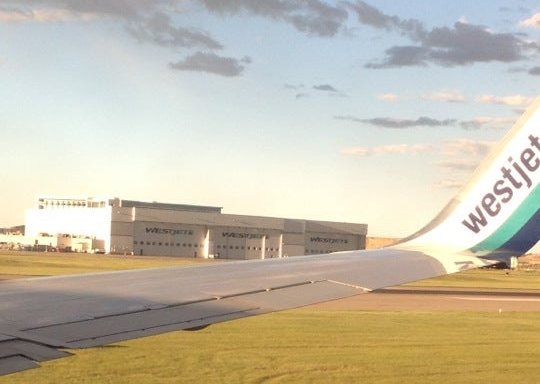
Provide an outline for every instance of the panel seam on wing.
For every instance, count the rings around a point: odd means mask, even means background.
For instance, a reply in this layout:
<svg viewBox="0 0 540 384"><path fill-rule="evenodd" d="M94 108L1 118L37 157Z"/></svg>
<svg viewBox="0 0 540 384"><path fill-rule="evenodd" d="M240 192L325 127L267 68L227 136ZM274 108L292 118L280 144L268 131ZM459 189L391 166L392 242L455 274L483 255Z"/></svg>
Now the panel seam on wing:
<svg viewBox="0 0 540 384"><path fill-rule="evenodd" d="M327 282L345 286L350 287L357 289L359 289L367 293L372 291L372 289L348 283L332 280L326 280Z"/></svg>

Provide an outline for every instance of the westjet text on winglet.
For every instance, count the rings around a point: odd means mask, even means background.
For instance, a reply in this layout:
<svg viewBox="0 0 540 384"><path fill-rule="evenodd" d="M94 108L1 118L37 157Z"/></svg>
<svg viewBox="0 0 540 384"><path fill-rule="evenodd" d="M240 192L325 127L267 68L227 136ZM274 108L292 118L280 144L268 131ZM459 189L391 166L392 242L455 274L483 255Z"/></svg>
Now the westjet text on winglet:
<svg viewBox="0 0 540 384"><path fill-rule="evenodd" d="M513 198L515 190L525 187L530 189L532 185L532 180L531 175L540 168L540 141L539 137L532 134L528 136L529 142L529 146L524 149L515 160L512 156L508 158L508 166L501 167L501 176L493 185L492 190L486 193L474 210L468 214L468 218L462 221L462 224L474 233L479 233L482 229L488 225L490 218L495 217L500 213L503 208L503 204L508 203Z"/></svg>

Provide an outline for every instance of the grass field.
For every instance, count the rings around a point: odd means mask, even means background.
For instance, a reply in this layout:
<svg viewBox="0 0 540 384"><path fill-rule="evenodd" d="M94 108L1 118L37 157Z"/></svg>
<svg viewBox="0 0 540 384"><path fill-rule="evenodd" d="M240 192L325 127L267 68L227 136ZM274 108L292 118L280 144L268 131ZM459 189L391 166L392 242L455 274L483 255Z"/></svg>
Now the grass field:
<svg viewBox="0 0 540 384"><path fill-rule="evenodd" d="M419 281L408 284L409 286L438 287L458 287L481 288L530 289L540 289L540 270L518 270L514 271L491 269L484 269L482 270L472 270L456 274L443 276L436 278Z"/></svg>
<svg viewBox="0 0 540 384"><path fill-rule="evenodd" d="M436 313L325 311L302 309L218 324L197 332L177 332L115 344L107 347L77 351L75 356L47 363L42 368L0 378L0 383L138 383L417 383L536 383L540 381L540 313Z"/></svg>
<svg viewBox="0 0 540 384"><path fill-rule="evenodd" d="M158 267L162 267L176 265L186 265L201 262L205 260L189 258L143 257L68 253L47 253L25 252L0 251L0 276L8 277L27 276L31 277L61 275L94 272L101 272L128 269L134 269Z"/></svg>
<svg viewBox="0 0 540 384"><path fill-rule="evenodd" d="M540 312L522 313L518 312L486 313L479 312L361 311L331 310L307 307L300 309L218 324L196 332L181 331L119 343L105 347L74 351L74 356L45 363L42 368L0 377L0 384L23 383L41 384L50 383L283 383L478 383L540 383ZM163 266L194 261L177 259L148 259L84 255L2 254L0 258L0 274L41 275ZM421 283L427 285L539 288L540 272L512 272L508 275L503 271L476 271Z"/></svg>

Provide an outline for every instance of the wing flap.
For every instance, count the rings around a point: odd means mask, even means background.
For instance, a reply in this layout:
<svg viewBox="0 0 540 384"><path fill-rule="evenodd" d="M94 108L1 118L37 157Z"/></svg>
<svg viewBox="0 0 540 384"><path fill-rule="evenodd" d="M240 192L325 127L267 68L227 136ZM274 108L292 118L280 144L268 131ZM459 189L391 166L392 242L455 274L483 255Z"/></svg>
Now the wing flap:
<svg viewBox="0 0 540 384"><path fill-rule="evenodd" d="M67 356L69 355L68 353L43 345L24 340L15 339L6 341L0 343L0 358L4 358L19 355L24 356L35 361L45 361Z"/></svg>
<svg viewBox="0 0 540 384"><path fill-rule="evenodd" d="M10 374L19 371L39 367L38 362L41 362L63 357L69 356L70 354L52 347L34 342L23 340L10 336L4 335L0 335L0 375Z"/></svg>
<svg viewBox="0 0 540 384"><path fill-rule="evenodd" d="M39 367L39 364L28 358L24 356L18 355L8 356L0 359L0 375L5 375L25 370Z"/></svg>

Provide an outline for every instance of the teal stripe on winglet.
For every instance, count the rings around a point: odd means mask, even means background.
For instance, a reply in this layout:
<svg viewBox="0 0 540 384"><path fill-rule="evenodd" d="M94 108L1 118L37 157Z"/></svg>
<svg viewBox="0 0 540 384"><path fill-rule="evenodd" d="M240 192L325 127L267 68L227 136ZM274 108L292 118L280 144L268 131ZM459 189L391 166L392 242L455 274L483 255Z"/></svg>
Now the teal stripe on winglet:
<svg viewBox="0 0 540 384"><path fill-rule="evenodd" d="M503 224L503 225L487 238L475 246L470 249L474 252L483 251L493 251L498 249L515 235L534 215L539 208L540 194L540 185L537 185L535 188L516 210Z"/></svg>

